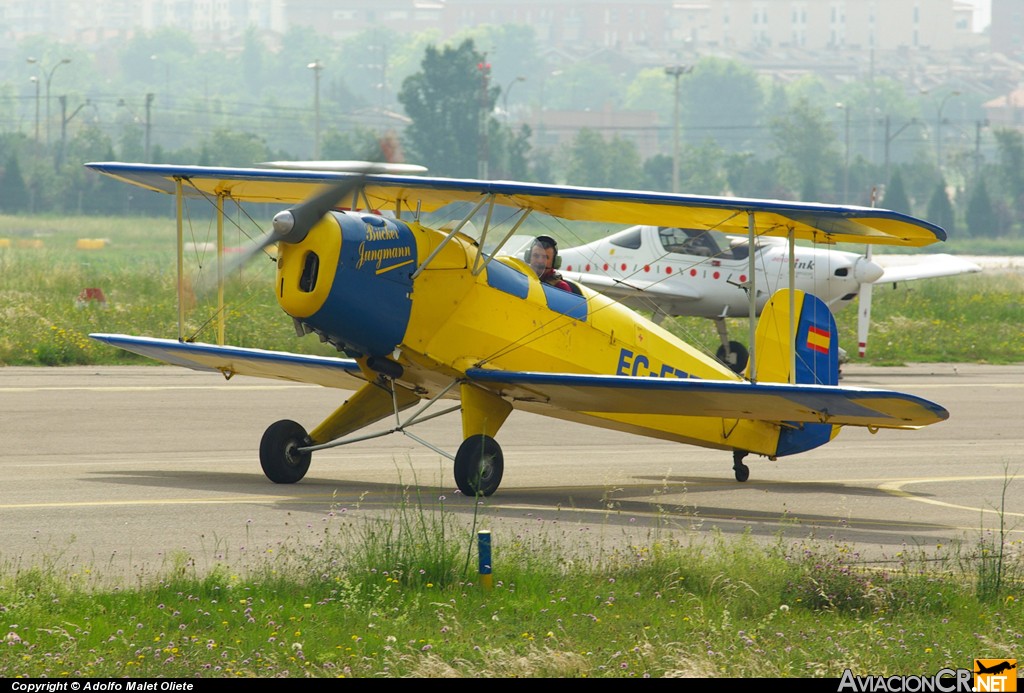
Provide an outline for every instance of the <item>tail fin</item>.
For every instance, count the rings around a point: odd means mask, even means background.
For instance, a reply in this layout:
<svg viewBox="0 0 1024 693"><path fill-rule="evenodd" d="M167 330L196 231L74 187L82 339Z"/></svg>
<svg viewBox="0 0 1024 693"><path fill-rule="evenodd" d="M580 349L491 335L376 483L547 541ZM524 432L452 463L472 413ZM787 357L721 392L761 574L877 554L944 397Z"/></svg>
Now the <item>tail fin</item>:
<svg viewBox="0 0 1024 693"><path fill-rule="evenodd" d="M754 363L756 370L753 380L765 382L789 382L804 384L837 385L839 376L838 339L835 321L828 307L819 298L799 290L781 289L774 294L763 310L756 329ZM790 318L791 302L793 312L797 317L796 321ZM795 347L795 358L790 357Z"/></svg>
<svg viewBox="0 0 1024 693"><path fill-rule="evenodd" d="M763 310L757 326L755 340L754 365L757 381L826 385L837 385L839 376L838 339L835 321L829 308L817 297L799 290L782 289L775 293ZM781 430L775 456L783 456L806 451L827 443L838 433L838 428L828 424L793 424ZM791 320L791 315L797 316L796 320Z"/></svg>

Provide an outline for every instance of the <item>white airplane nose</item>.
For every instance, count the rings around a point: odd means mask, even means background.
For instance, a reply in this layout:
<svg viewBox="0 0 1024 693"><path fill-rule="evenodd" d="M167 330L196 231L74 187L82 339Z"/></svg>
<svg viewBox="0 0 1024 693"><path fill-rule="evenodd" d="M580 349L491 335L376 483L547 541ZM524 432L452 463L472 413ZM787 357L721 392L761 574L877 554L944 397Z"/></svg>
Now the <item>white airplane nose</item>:
<svg viewBox="0 0 1024 693"><path fill-rule="evenodd" d="M883 268L874 262L864 257L860 257L856 262L854 268L854 278L861 284L871 284L878 280L884 273Z"/></svg>

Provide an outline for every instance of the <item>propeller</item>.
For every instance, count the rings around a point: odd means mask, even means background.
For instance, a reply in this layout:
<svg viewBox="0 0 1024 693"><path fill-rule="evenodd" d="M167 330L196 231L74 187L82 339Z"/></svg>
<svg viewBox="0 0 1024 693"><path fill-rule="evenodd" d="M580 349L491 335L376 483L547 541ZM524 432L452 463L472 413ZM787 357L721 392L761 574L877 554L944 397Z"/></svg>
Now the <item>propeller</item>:
<svg viewBox="0 0 1024 693"><path fill-rule="evenodd" d="M860 282L858 294L858 322L857 326L858 340L858 354L861 358L865 357L867 340L870 324L873 285L881 274L881 268L871 261L872 249L868 244L864 258L865 264L873 268L877 268L878 272L872 277L865 276L861 277L858 271L856 276ZM862 263L858 262L858 266Z"/></svg>
<svg viewBox="0 0 1024 693"><path fill-rule="evenodd" d="M326 214L336 207L340 201L363 185L372 167L367 167L353 175L322 189L311 197L290 208L278 212L272 219L271 230L264 235L225 265L223 272L224 277L239 269L268 247L281 242L294 244L303 241L314 225ZM203 289L211 289L209 285Z"/></svg>

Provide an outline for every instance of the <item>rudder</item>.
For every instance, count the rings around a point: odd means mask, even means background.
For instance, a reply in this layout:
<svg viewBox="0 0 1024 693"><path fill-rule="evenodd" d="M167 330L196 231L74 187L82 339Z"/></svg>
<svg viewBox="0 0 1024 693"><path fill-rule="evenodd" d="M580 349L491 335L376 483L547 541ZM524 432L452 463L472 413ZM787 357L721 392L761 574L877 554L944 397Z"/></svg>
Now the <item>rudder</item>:
<svg viewBox="0 0 1024 693"><path fill-rule="evenodd" d="M775 293L764 308L756 330L754 359L755 381L793 383L837 386L839 377L839 350L837 329L833 315L825 303L815 296L799 290L781 289ZM776 457L810 450L827 443L839 430L830 424L795 424L780 431ZM791 320L791 303L796 320ZM795 358L790 357L795 348Z"/></svg>

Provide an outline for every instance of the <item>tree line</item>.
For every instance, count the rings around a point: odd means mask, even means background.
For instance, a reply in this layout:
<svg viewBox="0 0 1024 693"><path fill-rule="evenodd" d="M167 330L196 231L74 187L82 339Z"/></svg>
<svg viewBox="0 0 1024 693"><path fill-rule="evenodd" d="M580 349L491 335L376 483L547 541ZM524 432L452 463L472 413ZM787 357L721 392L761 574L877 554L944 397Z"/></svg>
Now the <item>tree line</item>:
<svg viewBox="0 0 1024 693"><path fill-rule="evenodd" d="M950 94L939 105L940 116L934 123L907 100L900 85L878 81L847 87L843 104L813 76L788 85L771 84L737 61L705 57L677 76L679 103L674 103L674 84L661 68L641 68L619 76L598 65L575 65L561 72L537 65L529 30L513 26L484 33L495 54L533 56L520 63L499 62L477 47L478 35L440 46L425 38L403 42L405 73L390 94L377 93L363 83L379 70L404 63L386 52L394 37L363 35L345 77L327 81L315 133L322 159L398 159L428 166L431 175L536 181L631 189L672 190L689 193L877 205L930 219L954 236L999 237L1020 235L1024 210L1024 137L1018 129L991 131L992 146L984 151L940 117ZM311 158L304 148L315 138L307 90L295 84L310 76L289 66L288 87L277 94L266 82L290 58L268 50L250 35L241 56L223 62L235 66L241 84L225 85L213 98L207 90L202 99L205 128L174 124L170 96L155 101L164 107L156 122L176 137L159 136L161 129L136 114L113 123L63 114L58 135L43 141L21 128L0 132L0 213L167 214L167 200L135 190L83 169L82 163L99 160L148 161L154 163L245 166L268 160ZM645 158L629 136L584 128L559 148L538 145L525 116L556 105L569 107L598 98L625 110L642 105L658 112L660 152ZM160 86L160 75L132 80L132 70L160 54L189 51L185 37L165 33L143 37L125 47L121 55L125 80L145 88ZM194 79L178 90L167 69L164 86L182 114L196 115L184 105L197 102ZM381 113L397 110L402 126L360 120L359 113ZM271 113L294 123L286 135L267 125ZM250 95L245 118L239 117L229 96ZM326 51L326 43L317 43L304 52ZM418 49L418 63L407 54Z"/></svg>

